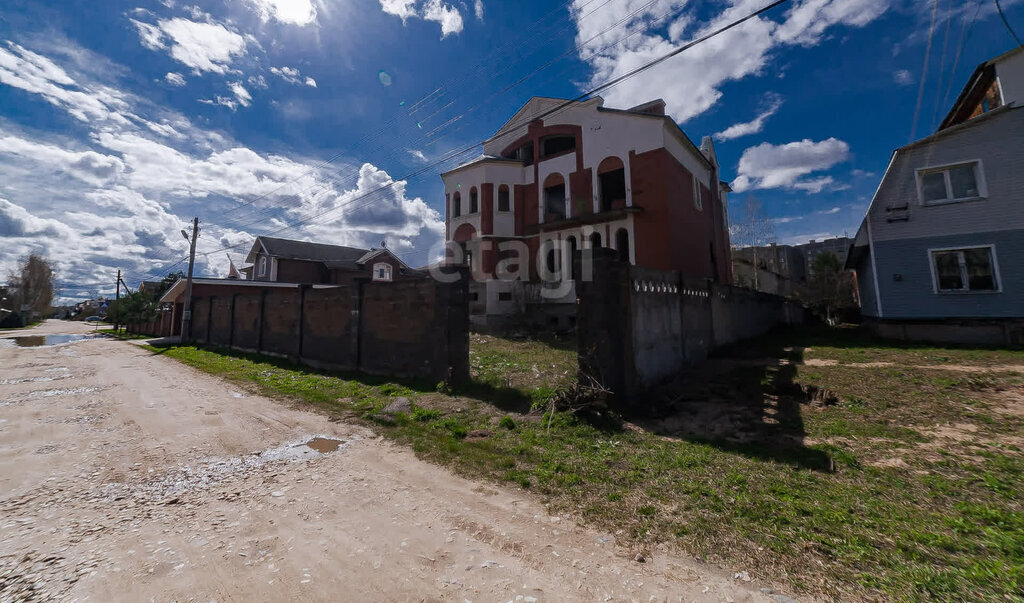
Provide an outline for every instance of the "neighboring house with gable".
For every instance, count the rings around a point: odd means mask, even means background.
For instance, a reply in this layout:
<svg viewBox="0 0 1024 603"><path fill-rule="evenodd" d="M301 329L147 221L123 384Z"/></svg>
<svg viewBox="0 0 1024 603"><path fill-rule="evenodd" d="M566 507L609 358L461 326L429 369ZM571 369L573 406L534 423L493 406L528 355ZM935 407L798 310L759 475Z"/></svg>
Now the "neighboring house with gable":
<svg viewBox="0 0 1024 603"><path fill-rule="evenodd" d="M1024 343L1024 119L1024 48L1019 48L979 65L936 132L895 151L851 247L846 265L857 273L863 316L881 335L910 339L980 343Z"/></svg>
<svg viewBox="0 0 1024 603"><path fill-rule="evenodd" d="M462 261L470 266L474 279L470 289L472 320L478 326L497 326L545 314L545 319L531 321L558 327L570 327L576 314L572 258L577 251L594 248L613 249L621 259L638 266L681 272L683 276L732 283L732 273L725 195L729 187L719 180L719 168L711 138L705 137L698 148L665 112L665 102L659 99L627 110L606 108L601 97L575 102L534 96L483 145L483 155L442 174L446 200L446 240L462 249ZM510 243L526 249L525 257L511 255ZM537 294L557 291L554 297Z"/></svg>
<svg viewBox="0 0 1024 603"><path fill-rule="evenodd" d="M308 284L325 284L346 285L359 277L376 281L394 281L406 278L422 278L425 274L408 266L387 248L366 249L260 236L255 241L246 257L247 266L240 269L246 280Z"/></svg>

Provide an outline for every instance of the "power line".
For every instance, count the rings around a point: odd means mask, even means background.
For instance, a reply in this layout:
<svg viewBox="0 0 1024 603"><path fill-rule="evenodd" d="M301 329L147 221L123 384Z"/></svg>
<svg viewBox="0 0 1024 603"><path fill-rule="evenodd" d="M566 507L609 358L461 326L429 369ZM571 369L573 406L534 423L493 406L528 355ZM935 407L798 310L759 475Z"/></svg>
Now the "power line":
<svg viewBox="0 0 1024 603"><path fill-rule="evenodd" d="M950 76L942 102L943 107L948 106L948 98L952 89L960 59L971 34L975 22L980 12L982 0L976 0L974 13L970 20L967 19L967 10L964 11L964 22L961 31L959 46L955 56Z"/></svg>
<svg viewBox="0 0 1024 603"><path fill-rule="evenodd" d="M1019 47L1024 47L1024 43L1022 43L1020 39L1015 32L1009 23L1004 13L1000 4L999 0L994 0L999 14L1005 26L1012 36L1017 43Z"/></svg>
<svg viewBox="0 0 1024 603"><path fill-rule="evenodd" d="M934 0L931 21L922 70L919 84L919 88L912 124L910 139L912 142L915 137L917 123L921 107L924 91L924 85L926 80L929 62L936 17L938 6L938 0Z"/></svg>
<svg viewBox="0 0 1024 603"><path fill-rule="evenodd" d="M444 157L398 179L393 179L388 183L349 200L344 203L309 216L295 223L268 233L272 235L305 223L346 207L373 194L390 188L397 183L419 175L460 155L474 150L480 145L489 143L505 133L525 126L534 121L546 118L592 95L615 86L668 60L695 46L734 28L788 1L789 0L776 0L767 5L708 33L686 44L640 66L624 74L568 100L541 114L530 118L512 127L505 128L499 133L484 140L451 152ZM235 245L215 250L206 254L230 250L240 245Z"/></svg>

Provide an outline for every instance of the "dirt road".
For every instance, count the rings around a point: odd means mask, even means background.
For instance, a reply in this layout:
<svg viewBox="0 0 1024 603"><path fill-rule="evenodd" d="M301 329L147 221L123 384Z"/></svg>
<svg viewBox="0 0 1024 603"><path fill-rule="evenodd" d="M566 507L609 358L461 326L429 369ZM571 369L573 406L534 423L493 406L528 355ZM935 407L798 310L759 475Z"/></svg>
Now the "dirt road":
<svg viewBox="0 0 1024 603"><path fill-rule="evenodd" d="M0 601L38 598L70 600L450 600L454 601L771 600L755 587L715 568L657 551L644 564L632 560L635 552L618 546L614 536L582 528L565 518L552 517L527 493L471 482L415 458L412 453L381 441L370 431L256 396L127 342L97 339L40 347L20 347L3 338L0 351ZM28 332L0 333L0 338L51 333L88 333L90 326L50 320ZM314 444L322 453L304 444L317 436L328 439Z"/></svg>

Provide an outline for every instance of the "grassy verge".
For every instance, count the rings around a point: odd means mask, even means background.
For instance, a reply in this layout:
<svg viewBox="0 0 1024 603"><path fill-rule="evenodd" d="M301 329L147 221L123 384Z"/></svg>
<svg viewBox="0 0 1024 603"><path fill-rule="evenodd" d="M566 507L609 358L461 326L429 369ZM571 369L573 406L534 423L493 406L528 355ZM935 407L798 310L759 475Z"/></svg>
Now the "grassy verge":
<svg viewBox="0 0 1024 603"><path fill-rule="evenodd" d="M113 328L97 329L95 332L118 340L135 340L154 339L154 337L147 335L129 333L122 330L114 330Z"/></svg>
<svg viewBox="0 0 1024 603"><path fill-rule="evenodd" d="M570 381L575 368L574 352L564 341L517 341L474 335L472 341L473 383L455 391L438 391L433 384L383 380L307 370L266 358L187 347L160 348L155 351L271 395L297 401L358 422L373 424L381 434L411 446L421 457L450 466L465 475L503 482L535 492L554 512L569 513L616 534L649 552L662 542L797 592L845 598L1004 600L1024 593L1024 454L1024 370L1024 352L894 345L877 342L853 330L806 330L769 336L744 345L689 376L685 395L656 419L618 429L599 429L568 415L540 416L527 410ZM409 396L415 403L411 415L376 424L374 416L395 396Z"/></svg>

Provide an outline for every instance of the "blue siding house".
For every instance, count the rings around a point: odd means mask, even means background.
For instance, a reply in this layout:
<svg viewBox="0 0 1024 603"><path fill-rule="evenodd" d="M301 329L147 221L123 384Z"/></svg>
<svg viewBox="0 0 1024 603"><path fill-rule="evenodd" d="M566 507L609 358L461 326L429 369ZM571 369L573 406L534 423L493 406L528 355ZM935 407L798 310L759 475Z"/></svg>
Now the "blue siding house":
<svg viewBox="0 0 1024 603"><path fill-rule="evenodd" d="M851 248L845 267L856 271L863 316L883 336L924 340L997 344L1024 344L1024 47L979 65L936 133L896 150L873 198Z"/></svg>

